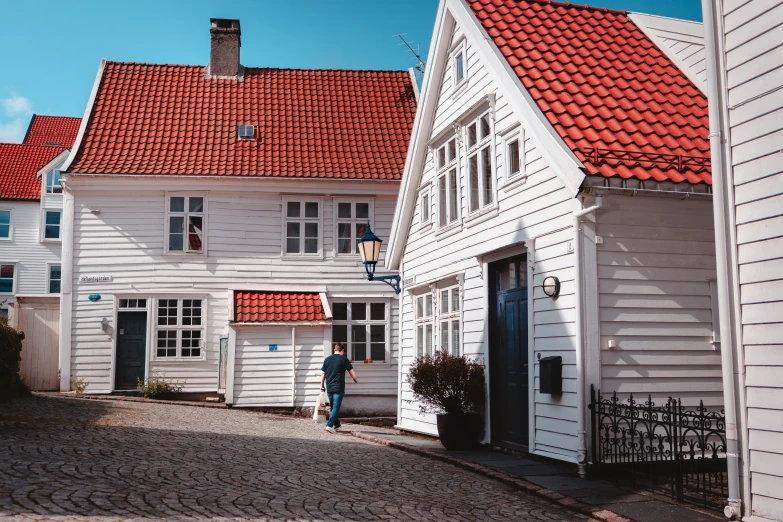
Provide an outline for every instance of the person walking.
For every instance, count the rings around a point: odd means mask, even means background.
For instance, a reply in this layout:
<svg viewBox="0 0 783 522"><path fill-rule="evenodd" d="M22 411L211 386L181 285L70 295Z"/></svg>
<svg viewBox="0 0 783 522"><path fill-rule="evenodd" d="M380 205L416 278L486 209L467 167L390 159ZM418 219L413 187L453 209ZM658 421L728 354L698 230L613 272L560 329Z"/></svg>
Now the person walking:
<svg viewBox="0 0 783 522"><path fill-rule="evenodd" d="M334 434L341 425L339 419L339 412L345 393L345 373L347 370L355 383L359 383L351 363L345 355L345 346L339 342L335 344L333 354L325 358L321 369L322 373L321 378L321 392L326 391L331 408L331 412L325 430Z"/></svg>

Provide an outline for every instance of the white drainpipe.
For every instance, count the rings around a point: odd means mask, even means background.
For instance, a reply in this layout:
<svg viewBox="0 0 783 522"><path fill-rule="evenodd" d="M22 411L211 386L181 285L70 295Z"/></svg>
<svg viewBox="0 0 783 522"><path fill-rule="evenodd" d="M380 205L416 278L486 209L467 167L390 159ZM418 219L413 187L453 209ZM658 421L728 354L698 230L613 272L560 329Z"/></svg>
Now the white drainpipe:
<svg viewBox="0 0 783 522"><path fill-rule="evenodd" d="M578 453L577 457L578 471L581 478L585 478L587 474L586 411L585 397L584 350L582 287L582 272L583 268L582 257L582 235L581 224L585 216L602 208L602 197L597 195L595 205L575 213L573 217L575 273L574 277L575 285L576 317L576 364L577 386L578 421L577 429L578 433Z"/></svg>
<svg viewBox="0 0 783 522"><path fill-rule="evenodd" d="M702 0L705 36L705 48L707 60L707 90L709 105L713 203L715 226L716 261L720 325L724 407L726 423L726 445L728 480L728 503L724 510L726 517L733 520L741 517L741 505L734 367L734 351L738 337L734 328L734 317L732 310L729 260L733 258L729 242L731 222L729 216L733 209L727 208L729 203L728 192L732 189L728 186L728 160L725 153L726 130L722 112L728 103L721 88L721 66L723 49L718 38L723 35L718 17L721 10L717 0Z"/></svg>

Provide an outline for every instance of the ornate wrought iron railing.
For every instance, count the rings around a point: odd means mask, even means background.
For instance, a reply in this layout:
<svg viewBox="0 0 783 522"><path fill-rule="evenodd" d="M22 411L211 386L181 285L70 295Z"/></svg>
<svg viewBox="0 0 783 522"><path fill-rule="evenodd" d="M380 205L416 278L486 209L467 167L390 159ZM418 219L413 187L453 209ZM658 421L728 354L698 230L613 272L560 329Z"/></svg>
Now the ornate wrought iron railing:
<svg viewBox="0 0 783 522"><path fill-rule="evenodd" d="M724 412L709 411L701 402L695 411L686 410L679 399L669 398L664 405L657 406L649 395L645 402L639 403L631 396L622 402L615 393L608 399L593 388L591 392L592 444L593 470L600 473L609 471L616 478L630 479L635 486L644 485L654 492L667 494L679 502L694 502L707 507L722 508L727 493L725 419Z"/></svg>

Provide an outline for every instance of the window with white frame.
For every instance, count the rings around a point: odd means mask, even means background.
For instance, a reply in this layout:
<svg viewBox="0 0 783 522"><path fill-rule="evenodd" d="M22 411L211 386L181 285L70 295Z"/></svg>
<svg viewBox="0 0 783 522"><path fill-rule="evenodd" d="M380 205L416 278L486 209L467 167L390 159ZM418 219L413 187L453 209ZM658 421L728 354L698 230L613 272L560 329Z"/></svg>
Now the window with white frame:
<svg viewBox="0 0 783 522"><path fill-rule="evenodd" d="M494 204L494 188L492 162L492 137L490 117L488 112L481 115L466 126L466 140L468 159L468 172L469 212L472 213Z"/></svg>
<svg viewBox="0 0 783 522"><path fill-rule="evenodd" d="M61 175L61 170L62 165L60 165L55 168L47 173L46 178L46 194L62 194Z"/></svg>
<svg viewBox="0 0 783 522"><path fill-rule="evenodd" d="M366 224L370 221L371 207L371 203L367 202L352 202L335 200L336 212L337 245L336 254L358 254L358 249L357 242L363 236L366 231Z"/></svg>
<svg viewBox="0 0 783 522"><path fill-rule="evenodd" d="M446 227L456 222L459 218L459 204L457 170L457 154L456 139L453 138L437 149L436 156L438 175L438 193L439 225L441 228Z"/></svg>
<svg viewBox="0 0 783 522"><path fill-rule="evenodd" d="M461 298L459 285L446 288L439 289L438 315L440 350L443 352L455 355L460 355L461 351Z"/></svg>
<svg viewBox="0 0 783 522"><path fill-rule="evenodd" d="M387 302L337 302L332 304L332 343L342 342L347 348L346 356L354 362L387 362L387 345L388 317Z"/></svg>
<svg viewBox="0 0 783 522"><path fill-rule="evenodd" d="M167 250L171 253L204 253L206 212L205 205L205 197L201 195L169 195L167 205Z"/></svg>
<svg viewBox="0 0 783 522"><path fill-rule="evenodd" d="M119 300L118 307L122 310L135 310L146 309L147 303L147 299L145 298L140 299L136 298L124 298Z"/></svg>
<svg viewBox="0 0 783 522"><path fill-rule="evenodd" d="M0 240L5 239L11 239L12 212L10 209L0 209Z"/></svg>
<svg viewBox="0 0 783 522"><path fill-rule="evenodd" d="M425 355L433 355L433 297L431 293L427 293L421 295L415 296L414 300L416 331L416 353L417 357Z"/></svg>
<svg viewBox="0 0 783 522"><path fill-rule="evenodd" d="M284 209L284 254L289 255L318 255L321 251L321 200L285 200L283 205Z"/></svg>
<svg viewBox="0 0 783 522"><path fill-rule="evenodd" d="M524 157L524 137L521 131L520 132L506 139L506 176L509 181L521 177L524 173L525 160Z"/></svg>
<svg viewBox="0 0 783 522"><path fill-rule="evenodd" d="M431 222L431 215L430 192L430 187L429 185L419 192L419 201L420 209L419 207L420 224L425 225L429 225Z"/></svg>
<svg viewBox="0 0 783 522"><path fill-rule="evenodd" d="M465 45L463 40L452 52L452 59L454 82L455 87L458 88L462 85L466 78L467 66Z"/></svg>
<svg viewBox="0 0 783 522"><path fill-rule="evenodd" d="M10 263L0 263L0 294L10 294L14 292L15 272L15 265Z"/></svg>
<svg viewBox="0 0 783 522"><path fill-rule="evenodd" d="M203 341L204 337L204 300L199 298L161 298L157 300L156 319L156 358L201 358L204 353Z"/></svg>
<svg viewBox="0 0 783 522"><path fill-rule="evenodd" d="M59 241L61 237L61 210L44 210L44 215L43 238L46 241Z"/></svg>
<svg viewBox="0 0 783 522"><path fill-rule="evenodd" d="M49 265L48 270L48 293L61 293L61 265Z"/></svg>

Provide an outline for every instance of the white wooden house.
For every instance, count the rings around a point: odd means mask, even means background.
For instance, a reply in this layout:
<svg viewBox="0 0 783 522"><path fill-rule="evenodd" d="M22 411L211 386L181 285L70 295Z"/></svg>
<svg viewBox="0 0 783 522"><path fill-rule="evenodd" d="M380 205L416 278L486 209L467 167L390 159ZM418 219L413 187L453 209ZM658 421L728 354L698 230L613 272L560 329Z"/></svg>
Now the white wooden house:
<svg viewBox="0 0 783 522"><path fill-rule="evenodd" d="M416 356L437 349L474 356L487 365L488 393L485 441L525 449L533 453L584 464L587 458L587 408L591 386L626 397L632 393L662 404L671 395L687 405L722 405L720 354L715 342L715 261L711 199L707 104L704 92L703 34L701 24L575 5L531 0L442 0L439 6L422 91L392 230L386 267L401 272L405 286L402 301L399 427L436 435L435 416L421 413L406 384L407 370ZM562 357L562 395L539 392L539 357ZM547 297L541 284L551 275L559 282L559 297Z"/></svg>
<svg viewBox="0 0 783 522"><path fill-rule="evenodd" d="M728 451L737 464L729 467L729 504L726 514L746 520L783 520L783 341L783 216L783 66L783 3L779 0L757 0L753 2L707 0L703 2L709 79L710 119L715 178L715 214L719 291L722 315L733 319L721 323L721 339L723 350L724 389L729 440Z"/></svg>
<svg viewBox="0 0 783 522"><path fill-rule="evenodd" d="M185 393L225 393L226 402L238 406L309 407L319 391L321 362L335 341L346 341L361 383L348 385L348 410L393 413L397 391L397 298L388 286L367 281L355 245L369 220L380 233L388 236L416 105L416 92L410 71L266 69L240 66L240 21L212 19L210 64L206 67L107 62L101 64L75 149L66 164L61 387L66 390L71 376L86 380L88 393L104 393L136 388L136 382L158 374L183 383Z"/></svg>
<svg viewBox="0 0 783 522"><path fill-rule="evenodd" d="M12 326L25 332L26 336L23 346L21 369L22 376L28 386L35 390L58 390L57 370L62 212L62 198L59 170L71 147L79 124L79 118L34 115L22 144L0 144L0 316L8 318Z"/></svg>

